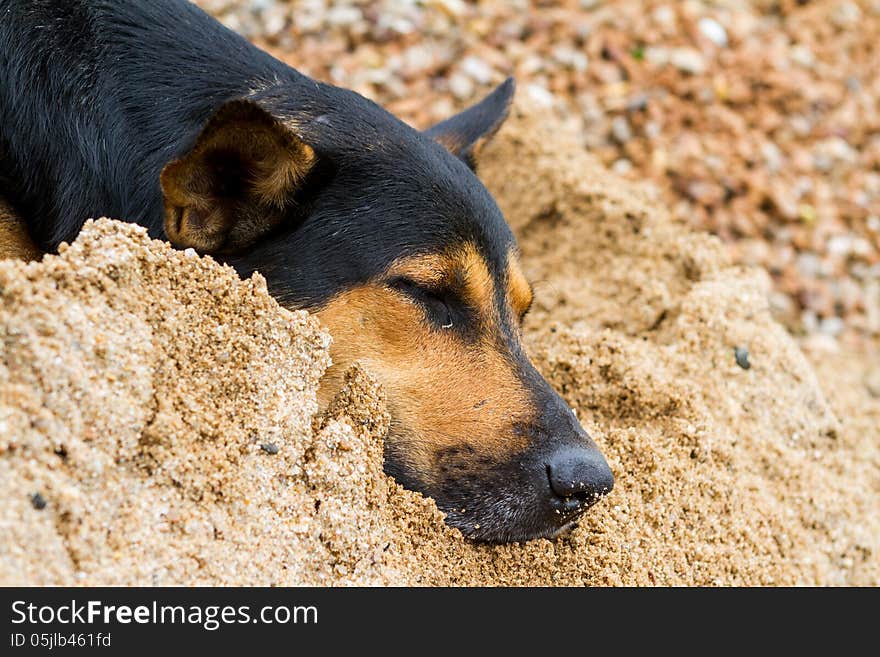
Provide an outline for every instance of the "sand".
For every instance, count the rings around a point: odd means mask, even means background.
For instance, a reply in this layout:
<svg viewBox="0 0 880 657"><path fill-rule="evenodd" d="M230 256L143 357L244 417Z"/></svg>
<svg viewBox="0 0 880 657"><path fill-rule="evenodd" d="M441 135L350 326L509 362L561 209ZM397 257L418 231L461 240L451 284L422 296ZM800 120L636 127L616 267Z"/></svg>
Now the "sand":
<svg viewBox="0 0 880 657"><path fill-rule="evenodd" d="M861 385L863 366L813 353L823 378L768 312L769 278L760 270L734 267L717 239L688 231L638 188L607 173L548 108L519 107L487 151L479 171L518 234L527 271L536 283L538 302L527 323L528 345L542 371L569 401L608 458L617 478L614 491L588 513L576 530L556 540L504 546L476 546L445 526L432 500L404 490L381 472L381 440L388 423L380 387L359 367L349 373L346 386L324 416L316 417L316 385L328 362L329 337L307 313L283 310L270 298L259 274L243 282L229 268L149 239L141 228L104 219L89 223L74 244L36 263L0 262L0 497L0 584L202 584L583 585L880 584L880 402ZM748 370L737 364L736 347L748 352ZM849 368L845 378L831 378L838 368Z"/></svg>
<svg viewBox="0 0 880 657"><path fill-rule="evenodd" d="M27 233L26 229L10 206L0 196L0 258L13 257L27 261L37 259L42 255Z"/></svg>

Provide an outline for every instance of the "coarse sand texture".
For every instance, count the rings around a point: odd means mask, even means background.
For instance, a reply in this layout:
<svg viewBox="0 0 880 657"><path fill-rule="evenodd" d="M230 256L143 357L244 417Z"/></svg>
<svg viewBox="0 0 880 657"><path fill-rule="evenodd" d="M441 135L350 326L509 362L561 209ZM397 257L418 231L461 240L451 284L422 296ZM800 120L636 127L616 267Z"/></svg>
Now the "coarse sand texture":
<svg viewBox="0 0 880 657"><path fill-rule="evenodd" d="M328 410L317 416L316 389L328 362L329 337L308 313L282 309L269 295L259 274L242 282L231 268L149 239L142 228L106 219L89 222L75 243L37 262L0 261L0 584L245 584L249 585L350 584L495 585L880 584L880 439L876 425L835 413L812 368L787 333L769 317L767 277L761 271L734 267L717 240L681 227L636 187L607 173L544 108L518 106L481 161L479 171L519 237L523 261L538 296L526 326L527 343L540 369L569 402L607 457L616 477L615 490L588 513L576 530L557 540L502 546L473 545L445 526L433 502L403 489L383 474L381 438L388 424L381 388L357 366Z"/></svg>

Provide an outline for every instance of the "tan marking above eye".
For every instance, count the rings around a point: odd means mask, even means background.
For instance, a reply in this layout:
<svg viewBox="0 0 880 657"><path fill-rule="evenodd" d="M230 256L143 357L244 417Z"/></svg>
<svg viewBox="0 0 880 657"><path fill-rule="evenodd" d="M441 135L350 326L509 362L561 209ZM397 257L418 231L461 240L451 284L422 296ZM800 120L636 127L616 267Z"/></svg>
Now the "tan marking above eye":
<svg viewBox="0 0 880 657"><path fill-rule="evenodd" d="M391 277L404 277L416 284L431 289L445 289L460 296L461 300L484 317L493 316L494 283L487 264L474 245L468 243L446 253L418 255L398 260L389 269L387 275Z"/></svg>
<svg viewBox="0 0 880 657"><path fill-rule="evenodd" d="M452 266L449 256L442 254L431 253L399 259L392 264L387 273L389 277L403 277L426 287L434 287L440 285L448 280Z"/></svg>
<svg viewBox="0 0 880 657"><path fill-rule="evenodd" d="M494 282L484 259L472 244L467 244L453 256L456 263L456 276L461 287L461 294L466 303L476 309L484 316L491 316L494 303Z"/></svg>
<svg viewBox="0 0 880 657"><path fill-rule="evenodd" d="M531 286L525 276L522 272L517 255L513 252L509 254L508 265L508 292L511 304L518 317L521 317L528 310L532 303L533 299L533 291Z"/></svg>

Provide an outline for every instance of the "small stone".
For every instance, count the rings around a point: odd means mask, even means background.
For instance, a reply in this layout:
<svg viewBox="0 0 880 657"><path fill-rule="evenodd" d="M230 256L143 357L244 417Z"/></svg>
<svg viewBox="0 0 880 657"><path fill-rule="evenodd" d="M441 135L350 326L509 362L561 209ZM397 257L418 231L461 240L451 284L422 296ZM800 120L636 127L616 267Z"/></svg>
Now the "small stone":
<svg viewBox="0 0 880 657"><path fill-rule="evenodd" d="M437 5L448 13L453 16L461 16L467 9L467 5L461 0L438 0Z"/></svg>
<svg viewBox="0 0 880 657"><path fill-rule="evenodd" d="M547 107L552 107L555 103L555 97L549 90L537 83L526 85L525 91L529 98L538 104Z"/></svg>
<svg viewBox="0 0 880 657"><path fill-rule="evenodd" d="M285 9L281 7L277 7L269 10L264 17L263 23L266 33L270 35L278 35L284 29L287 24L287 17Z"/></svg>
<svg viewBox="0 0 880 657"><path fill-rule="evenodd" d="M38 510L42 510L46 508L47 504L47 500L38 492L31 495L31 501L33 508Z"/></svg>
<svg viewBox="0 0 880 657"><path fill-rule="evenodd" d="M471 79L466 75L457 71L451 75L449 79L449 87L452 94L459 100L466 100L473 96L474 90L474 85Z"/></svg>
<svg viewBox="0 0 880 657"><path fill-rule="evenodd" d="M736 362L742 369L747 370L751 367L749 360L749 353L747 347L737 346L734 349L734 353Z"/></svg>
<svg viewBox="0 0 880 657"><path fill-rule="evenodd" d="M655 21L664 25L671 26L675 20L675 14L672 8L668 6L660 6L653 11L652 16Z"/></svg>
<svg viewBox="0 0 880 657"><path fill-rule="evenodd" d="M706 62L702 55L696 50L689 48L675 48L670 53L669 60L672 65L684 72L694 75L698 75L704 73L706 69Z"/></svg>
<svg viewBox="0 0 880 657"><path fill-rule="evenodd" d="M412 75L420 73L428 69L434 60L429 49L421 45L417 45L409 48L403 52L403 66L406 73Z"/></svg>
<svg viewBox="0 0 880 657"><path fill-rule="evenodd" d="M790 49L790 56L791 60L800 66L809 69L813 67L815 63L815 57L812 51L806 46L801 44L797 44Z"/></svg>
<svg viewBox="0 0 880 657"><path fill-rule="evenodd" d="M688 184L686 189L688 196L699 203L706 205L716 204L722 199L724 192L723 188L715 184L703 181L695 181Z"/></svg>
<svg viewBox="0 0 880 657"><path fill-rule="evenodd" d="M468 56L463 59L461 63L461 71L473 80L482 85L487 85L492 81L493 73L492 67L482 59L472 56Z"/></svg>
<svg viewBox="0 0 880 657"><path fill-rule="evenodd" d="M858 151L851 146L847 141L840 137L833 136L818 143L814 157L823 160L822 164L825 169L830 169L834 162L844 162L850 164L854 164L858 161L859 155Z"/></svg>
<svg viewBox="0 0 880 657"><path fill-rule="evenodd" d="M821 318L819 325L819 331L826 335L834 337L840 334L844 328L844 323L841 317L834 316Z"/></svg>
<svg viewBox="0 0 880 657"><path fill-rule="evenodd" d="M265 443L260 445L260 448L265 452L271 455L278 454L279 448L273 443Z"/></svg>
<svg viewBox="0 0 880 657"><path fill-rule="evenodd" d="M629 159L625 158L620 158L613 163L611 167L612 171L619 175L625 175L632 171L633 167L632 163Z"/></svg>
<svg viewBox="0 0 880 657"><path fill-rule="evenodd" d="M362 20L363 15L360 8L353 6L339 5L331 8L327 11L326 20L331 26L342 27L352 25Z"/></svg>
<svg viewBox="0 0 880 657"><path fill-rule="evenodd" d="M585 72L588 68L589 64L589 60L586 54L574 48L562 46L558 46L552 52L554 59L560 63L580 73Z"/></svg>
<svg viewBox="0 0 880 657"><path fill-rule="evenodd" d="M767 141L762 143L760 147L762 155L769 170L773 172L777 172L782 168L783 156L781 151L775 143Z"/></svg>
<svg viewBox="0 0 880 657"><path fill-rule="evenodd" d="M722 47L726 47L728 43L728 36L724 27L718 22L712 18L704 17L698 21L698 28L703 35L717 46Z"/></svg>
<svg viewBox="0 0 880 657"><path fill-rule="evenodd" d="M663 66L669 63L671 56L671 52L668 48L652 46L642 49L640 58L656 66Z"/></svg>
<svg viewBox="0 0 880 657"><path fill-rule="evenodd" d="M827 251L830 255L843 258L849 256L849 254L853 252L854 238L848 234L841 235L836 235L830 238L826 246Z"/></svg>
<svg viewBox="0 0 880 657"><path fill-rule="evenodd" d="M807 117L800 115L790 117L789 122L793 131L800 137L807 137L812 129L812 122Z"/></svg>
<svg viewBox="0 0 880 657"><path fill-rule="evenodd" d="M818 331L819 320L815 312L809 309L805 309L801 314L801 322L806 333L813 333Z"/></svg>
<svg viewBox="0 0 880 657"><path fill-rule="evenodd" d="M813 278L819 275L822 269L822 264L818 255L812 252L806 251L798 254L796 263L799 272L806 278Z"/></svg>
<svg viewBox="0 0 880 657"><path fill-rule="evenodd" d="M861 10L856 3L850 2L842 2L835 7L831 15L832 21L838 28L851 28L857 25L862 16Z"/></svg>
<svg viewBox="0 0 880 657"><path fill-rule="evenodd" d="M640 93L635 95L627 101L626 108L627 112L633 112L644 111L648 105L648 95L644 93Z"/></svg>
<svg viewBox="0 0 880 657"><path fill-rule="evenodd" d="M629 123L625 117L621 116L616 116L612 122L612 135L617 142L621 144L625 144L632 139L632 132Z"/></svg>
<svg viewBox="0 0 880 657"><path fill-rule="evenodd" d="M801 220L809 224L815 223L817 216L817 212L814 206L806 203L798 205L798 215Z"/></svg>

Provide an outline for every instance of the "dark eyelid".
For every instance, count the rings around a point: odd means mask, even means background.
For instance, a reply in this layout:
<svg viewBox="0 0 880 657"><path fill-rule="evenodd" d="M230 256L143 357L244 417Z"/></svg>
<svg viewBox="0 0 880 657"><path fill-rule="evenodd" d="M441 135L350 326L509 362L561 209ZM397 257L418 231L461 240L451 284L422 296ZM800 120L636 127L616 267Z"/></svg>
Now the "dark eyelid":
<svg viewBox="0 0 880 657"><path fill-rule="evenodd" d="M405 277L397 277L389 281L388 285L393 288L408 294L424 296L426 294L434 296L438 298L442 298L448 293L435 285L421 283Z"/></svg>
<svg viewBox="0 0 880 657"><path fill-rule="evenodd" d="M435 283L421 283L410 278L401 276L396 278L392 278L388 283L390 286L403 292L419 295L430 295L444 300L452 296L452 291Z"/></svg>
<svg viewBox="0 0 880 657"><path fill-rule="evenodd" d="M389 287L397 290L424 307L429 317L439 328L446 329L452 328L455 323L453 319L454 313L452 307L455 303L448 291L430 286L426 286L404 277L399 277L388 282Z"/></svg>

